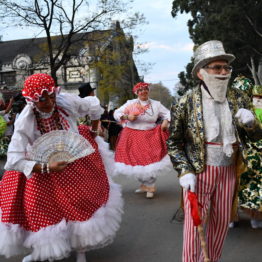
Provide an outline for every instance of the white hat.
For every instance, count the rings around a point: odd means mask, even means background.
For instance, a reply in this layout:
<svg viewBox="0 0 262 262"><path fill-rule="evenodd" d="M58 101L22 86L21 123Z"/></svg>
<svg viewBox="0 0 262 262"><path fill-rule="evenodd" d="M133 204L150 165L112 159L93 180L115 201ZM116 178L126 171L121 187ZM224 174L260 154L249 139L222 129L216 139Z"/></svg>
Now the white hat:
<svg viewBox="0 0 262 262"><path fill-rule="evenodd" d="M204 43L197 48L194 53L194 66L192 70L192 74L195 78L198 70L213 61L218 60L225 60L229 63L233 62L235 60L235 56L232 54L226 54L223 45L221 41L216 40L212 40Z"/></svg>

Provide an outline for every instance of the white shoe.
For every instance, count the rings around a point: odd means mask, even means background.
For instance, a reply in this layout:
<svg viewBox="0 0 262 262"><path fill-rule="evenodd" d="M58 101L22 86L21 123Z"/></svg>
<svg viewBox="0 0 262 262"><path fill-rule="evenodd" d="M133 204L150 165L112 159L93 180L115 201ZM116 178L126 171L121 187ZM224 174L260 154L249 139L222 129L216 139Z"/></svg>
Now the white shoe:
<svg viewBox="0 0 262 262"><path fill-rule="evenodd" d="M146 198L150 199L154 197L154 193L152 192L147 192L146 194Z"/></svg>
<svg viewBox="0 0 262 262"><path fill-rule="evenodd" d="M25 256L22 261L23 262L32 262L33 260L32 259L32 255L31 254L26 256Z"/></svg>
<svg viewBox="0 0 262 262"><path fill-rule="evenodd" d="M85 252L77 252L77 257L76 262L86 262L86 259Z"/></svg>
<svg viewBox="0 0 262 262"><path fill-rule="evenodd" d="M262 228L262 221L260 220L251 219L250 222L251 226L253 229Z"/></svg>
<svg viewBox="0 0 262 262"><path fill-rule="evenodd" d="M145 193L146 191L140 188L139 188L135 190L135 193Z"/></svg>
<svg viewBox="0 0 262 262"><path fill-rule="evenodd" d="M234 222L230 222L228 227L230 228L234 228L235 227L235 223Z"/></svg>

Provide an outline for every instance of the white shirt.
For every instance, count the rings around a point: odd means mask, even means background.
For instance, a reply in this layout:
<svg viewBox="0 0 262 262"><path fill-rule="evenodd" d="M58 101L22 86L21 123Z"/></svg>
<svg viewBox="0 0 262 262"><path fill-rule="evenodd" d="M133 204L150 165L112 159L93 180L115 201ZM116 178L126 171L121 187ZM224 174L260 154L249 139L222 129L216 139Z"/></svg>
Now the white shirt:
<svg viewBox="0 0 262 262"><path fill-rule="evenodd" d="M20 114L18 119L15 122L15 130L8 148L7 161L4 168L7 170L14 170L22 172L28 177L30 177L34 166L36 163L35 161L27 160L26 157L27 149L30 144L31 147L35 140L41 136L41 132L37 129L37 125L33 109L33 104L27 104L23 110ZM91 120L96 120L100 119L100 117L104 110L100 105L100 102L98 98L94 96L92 99L85 100L76 95L72 94L61 93L56 96L56 102L58 106L62 108L67 112L69 116L64 116L68 122L70 131L78 133L77 123L77 119L86 115L90 115Z"/></svg>
<svg viewBox="0 0 262 262"><path fill-rule="evenodd" d="M146 101L142 101L138 99L132 99L134 100L129 100L123 105L114 112L114 117L117 121L121 122L121 116L125 115L124 110L125 112L126 107L134 103L139 103L144 106L150 103L151 103L150 107L148 108L144 114L138 116L138 118L134 121L128 121L125 126L129 128L141 130L148 130L152 129L156 126L156 122L158 118L161 118L162 120L166 120L170 121L171 115L170 116L170 111L165 107L158 101L150 99Z"/></svg>
<svg viewBox="0 0 262 262"><path fill-rule="evenodd" d="M206 165L219 166L228 166L233 164L235 159L235 152L237 148L231 146L236 142L232 120L232 119L227 100L223 103L219 103L214 100L201 85L202 96L203 114L204 123L205 137L206 142L211 142L210 144L206 144L206 154L207 152L206 161ZM223 149L225 141L228 141L233 150L231 156L227 156ZM223 133L223 125L227 126L229 131ZM227 140L225 140L225 136L227 136Z"/></svg>

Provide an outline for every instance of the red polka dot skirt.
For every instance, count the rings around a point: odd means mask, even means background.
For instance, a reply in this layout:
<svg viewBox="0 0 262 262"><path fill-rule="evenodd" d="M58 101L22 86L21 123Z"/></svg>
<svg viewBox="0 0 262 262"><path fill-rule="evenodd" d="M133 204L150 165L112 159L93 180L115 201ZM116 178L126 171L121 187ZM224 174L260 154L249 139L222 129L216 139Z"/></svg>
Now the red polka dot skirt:
<svg viewBox="0 0 262 262"><path fill-rule="evenodd" d="M83 221L89 219L97 209L107 202L109 190L108 180L105 171L101 158L97 150L97 145L91 137L88 137L88 139L96 150L93 154L78 160L68 165L64 172L58 173L48 173L46 174L34 173L32 178L28 179L21 173L14 171L6 171L2 180L1 200L2 218L2 222L22 225L27 230L38 231L40 228L59 223L64 217L67 221ZM91 135L87 132L83 134L84 129L79 131L86 137Z"/></svg>
<svg viewBox="0 0 262 262"><path fill-rule="evenodd" d="M173 171L173 167L169 157L167 153L167 148L166 141L169 135L168 132L161 131L161 126L159 125L153 129L149 130L137 130L128 128L124 128L121 133L117 145L115 155L115 175L119 175L134 176L139 180L145 182L157 177L157 176L166 174Z"/></svg>
<svg viewBox="0 0 262 262"><path fill-rule="evenodd" d="M64 235L55 242L62 242L57 245L59 250L52 250L54 243L47 244L48 248L45 248L47 240L43 238L44 234L36 241L32 238L28 248L40 249L34 258L38 260L56 259L62 257L66 257L72 248L82 248L95 246L100 244L104 245L106 241L112 237L117 229L120 221L121 197L118 189L114 190L114 186L110 188L108 179L97 145L86 126L80 126L79 131L92 145L96 151L88 156L77 160L72 163L62 172L55 172L44 174L34 173L31 179L27 179L23 173L12 171L6 171L2 179L0 189L0 203L2 215L0 227L4 225L8 235L13 233L9 229L13 226L19 226L19 232L29 232L33 237L34 233L49 232L42 230L49 227L51 231L52 227L65 222L70 222L71 228L67 227L53 230L53 238L56 238L60 234ZM83 234L81 241L74 235L75 240L70 244L71 230L77 235ZM107 214L106 207L110 201L115 203L110 204L111 219L106 218ZM98 219L103 219L105 229L101 229L94 215L95 213ZM0 236L0 253L8 256L3 250ZM80 222L84 222L84 228L77 228ZM25 239L18 240L22 246ZM39 240L41 242L38 246L36 242ZM93 222L88 223L91 217ZM107 234L102 231L107 229ZM14 234L17 239L19 234ZM115 195L113 201L111 195ZM16 242L13 249L18 245Z"/></svg>
<svg viewBox="0 0 262 262"><path fill-rule="evenodd" d="M115 154L115 161L128 165L135 166L139 165L144 166L154 163L159 162L163 157L167 155L167 148L166 141L169 135L168 132L161 131L161 126L159 125L153 129L149 130L141 130L131 129L126 127L122 131L119 138Z"/></svg>

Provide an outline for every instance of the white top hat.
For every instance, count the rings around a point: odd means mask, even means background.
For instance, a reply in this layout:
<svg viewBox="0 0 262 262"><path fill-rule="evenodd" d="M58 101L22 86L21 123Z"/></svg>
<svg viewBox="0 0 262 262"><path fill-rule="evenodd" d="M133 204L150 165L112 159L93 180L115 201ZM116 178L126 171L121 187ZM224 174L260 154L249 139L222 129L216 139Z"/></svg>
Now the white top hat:
<svg viewBox="0 0 262 262"><path fill-rule="evenodd" d="M235 60L235 56L232 54L226 54L223 45L221 41L216 40L212 40L204 43L197 48L194 53L194 66L192 70L192 74L195 78L198 70L213 61L218 60L225 60L229 62L227 63L230 63Z"/></svg>

